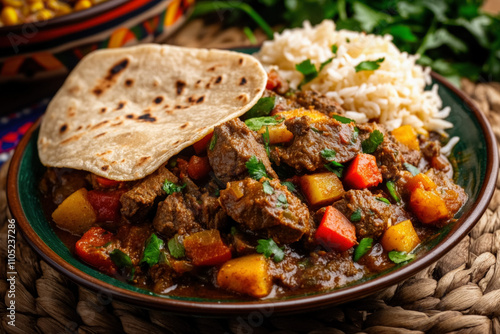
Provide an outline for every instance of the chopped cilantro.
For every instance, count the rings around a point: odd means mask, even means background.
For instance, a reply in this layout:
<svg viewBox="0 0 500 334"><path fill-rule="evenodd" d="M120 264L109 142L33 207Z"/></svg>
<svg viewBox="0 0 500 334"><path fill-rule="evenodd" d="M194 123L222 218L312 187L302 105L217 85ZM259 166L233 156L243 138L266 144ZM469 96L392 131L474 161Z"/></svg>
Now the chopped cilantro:
<svg viewBox="0 0 500 334"><path fill-rule="evenodd" d="M259 117L248 119L245 122L249 129L256 131L260 130L263 126L277 125L283 122L283 119L280 119L277 115L275 116L271 116Z"/></svg>
<svg viewBox="0 0 500 334"><path fill-rule="evenodd" d="M285 210L288 206L289 205L285 194L282 193L278 195L278 199L277 197L279 204L278 202L277 207L279 207L283 206L283 207Z"/></svg>
<svg viewBox="0 0 500 334"><path fill-rule="evenodd" d="M419 169L416 167L408 163L404 163L405 168L414 176L420 173Z"/></svg>
<svg viewBox="0 0 500 334"><path fill-rule="evenodd" d="M379 58L379 59L372 61L364 61L355 66L355 70L356 72L365 71L372 71L377 69L380 67L380 63L381 63L386 59L384 58Z"/></svg>
<svg viewBox="0 0 500 334"><path fill-rule="evenodd" d="M167 179L166 179L163 186L163 190L168 194L166 195L170 195L176 192L180 192L186 187L186 183L181 186L179 186L172 182Z"/></svg>
<svg viewBox="0 0 500 334"><path fill-rule="evenodd" d="M355 121L349 118L338 115L334 115L331 117L338 121L345 124L355 123Z"/></svg>
<svg viewBox="0 0 500 334"><path fill-rule="evenodd" d="M135 269L129 256L125 253L119 249L114 249L113 251L109 253L110 258L115 265L117 266L120 271L126 275L128 280L132 280L134 276L135 270Z"/></svg>
<svg viewBox="0 0 500 334"><path fill-rule="evenodd" d="M260 161L254 154L246 163L245 165L249 173L250 177L258 181L259 180L263 177L269 178L266 172L266 169L262 161Z"/></svg>
<svg viewBox="0 0 500 334"><path fill-rule="evenodd" d="M212 137L209 144L209 149L211 152L214 148L217 142L218 136L216 132Z"/></svg>
<svg viewBox="0 0 500 334"><path fill-rule="evenodd" d="M324 166L327 170L336 174L339 178L342 177L344 166L341 164L335 161L330 161L330 162L324 165Z"/></svg>
<svg viewBox="0 0 500 334"><path fill-rule="evenodd" d="M314 127L310 127L310 129L314 132L321 134L324 132L320 130L319 130Z"/></svg>
<svg viewBox="0 0 500 334"><path fill-rule="evenodd" d="M351 139L351 143L354 144L355 144L358 138L359 134L359 129L358 127L354 127L353 134Z"/></svg>
<svg viewBox="0 0 500 334"><path fill-rule="evenodd" d="M388 254L389 259L393 262L397 264L409 261L414 259L415 258L415 254L408 253L404 252L394 251L390 251Z"/></svg>
<svg viewBox="0 0 500 334"><path fill-rule="evenodd" d="M400 203L401 200L395 187L395 185L393 181L387 181L386 186L389 192L389 193L394 200L398 203Z"/></svg>
<svg viewBox="0 0 500 334"><path fill-rule="evenodd" d="M262 137L264 142L264 146L268 157L270 156L270 149L269 145L270 143L270 139L269 126L266 126L266 130L263 134L262 132Z"/></svg>
<svg viewBox="0 0 500 334"><path fill-rule="evenodd" d="M331 50L334 55L336 55L338 50L338 47L335 43L333 46L332 44Z"/></svg>
<svg viewBox="0 0 500 334"><path fill-rule="evenodd" d="M350 219L352 222L357 222L361 220L361 209L358 208L351 216Z"/></svg>
<svg viewBox="0 0 500 334"><path fill-rule="evenodd" d="M173 257L177 259L181 258L185 256L185 249L180 239L179 235L176 234L175 236L168 241L167 245L170 253Z"/></svg>
<svg viewBox="0 0 500 334"><path fill-rule="evenodd" d="M387 199L383 197L376 197L376 200L380 201L388 205L391 205L390 201Z"/></svg>
<svg viewBox="0 0 500 334"><path fill-rule="evenodd" d="M253 118L257 117L268 116L274 108L275 106L276 101L276 97L274 96L270 96L268 97L264 97L260 98L256 104L249 110L245 113L244 118L247 119Z"/></svg>
<svg viewBox="0 0 500 334"><path fill-rule="evenodd" d="M350 43L350 39L348 38L346 38L346 43Z"/></svg>
<svg viewBox="0 0 500 334"><path fill-rule="evenodd" d="M146 241L145 247L140 263L147 263L149 268L159 262L160 252L164 245L164 241L160 239L153 233Z"/></svg>
<svg viewBox="0 0 500 334"><path fill-rule="evenodd" d="M324 67L333 61L334 58L332 57L325 61L320 64L319 72L321 72Z"/></svg>
<svg viewBox="0 0 500 334"><path fill-rule="evenodd" d="M271 195L275 193L274 188L273 188L268 180L267 180L263 182L263 189L264 193Z"/></svg>
<svg viewBox="0 0 500 334"><path fill-rule="evenodd" d="M320 153L323 158L328 161L333 161L336 155L336 151L335 150L327 149L323 149Z"/></svg>
<svg viewBox="0 0 500 334"><path fill-rule="evenodd" d="M353 260L356 262L372 248L373 243L373 239L371 238L363 238L360 242L358 246L355 248Z"/></svg>
<svg viewBox="0 0 500 334"><path fill-rule="evenodd" d="M258 245L255 250L259 253L263 254L266 258L273 258L274 262L279 262L283 260L285 254L284 253L283 249L278 246L274 241L273 239L259 239L258 241Z"/></svg>
<svg viewBox="0 0 500 334"><path fill-rule="evenodd" d="M382 133L378 130L375 130L370 134L369 138L363 141L362 144L362 148L364 153L372 154L377 148L383 141L384 137Z"/></svg>
<svg viewBox="0 0 500 334"><path fill-rule="evenodd" d="M285 182L281 182L281 184L287 187L290 192L292 192L296 191L296 187L295 186L292 182L286 181Z"/></svg>
<svg viewBox="0 0 500 334"><path fill-rule="evenodd" d="M304 78L303 79L299 85L299 89L305 84L306 84L311 81L318 76L318 72L314 64L312 64L310 59L307 59L295 66L296 70L303 74Z"/></svg>

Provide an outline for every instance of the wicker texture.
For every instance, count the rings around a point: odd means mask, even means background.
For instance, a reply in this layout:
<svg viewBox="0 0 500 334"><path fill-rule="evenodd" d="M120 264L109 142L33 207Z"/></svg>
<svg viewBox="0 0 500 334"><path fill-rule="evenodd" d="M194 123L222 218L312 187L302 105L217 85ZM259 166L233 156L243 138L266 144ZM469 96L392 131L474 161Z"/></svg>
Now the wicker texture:
<svg viewBox="0 0 500 334"><path fill-rule="evenodd" d="M6 280L7 230L6 219L10 217L6 206L5 187L7 165L0 172L0 333L202 333L390 333L489 333L500 334L500 246L500 177L497 181L497 189L487 211L469 235L447 255L431 266L409 279L362 300L313 312L284 317L273 316L271 310L228 319L218 319L175 316L167 313L143 309L112 300L105 292L93 292L78 286L57 272L39 258L18 233L17 238L16 327L8 326L6 309L8 284ZM500 140L500 83L478 84L462 81L463 90L473 98L490 120L498 140ZM195 31L200 31L200 21L195 21L171 39L171 43L195 46L227 46L242 40L240 32L230 34L217 28L205 29L197 43L188 43L182 39Z"/></svg>

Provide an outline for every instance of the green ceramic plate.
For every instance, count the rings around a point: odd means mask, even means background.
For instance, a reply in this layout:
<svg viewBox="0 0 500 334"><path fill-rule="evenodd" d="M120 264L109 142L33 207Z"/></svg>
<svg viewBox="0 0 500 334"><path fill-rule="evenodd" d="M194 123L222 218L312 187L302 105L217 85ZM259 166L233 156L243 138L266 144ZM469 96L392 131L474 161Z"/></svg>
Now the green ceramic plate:
<svg viewBox="0 0 500 334"><path fill-rule="evenodd" d="M421 247L418 258L413 262L341 289L304 296L295 296L285 299L250 302L233 300L225 301L196 298L174 297L154 294L149 291L134 287L97 271L76 259L54 232L45 218L41 205L38 184L45 169L39 161L37 149L38 123L33 126L23 139L15 153L10 167L8 179L8 200L11 211L28 241L45 260L57 269L81 285L98 291L112 297L150 308L157 308L179 313L224 316L266 310L266 312L283 313L303 311L328 305L341 303L360 298L405 279L423 269L445 254L465 236L479 219L486 208L494 191L498 168L498 158L496 144L493 133L485 118L464 94L459 91L439 76L433 74L434 81L440 85L439 93L445 106L450 106L452 110L449 120L455 125L449 132L450 136L459 136L462 140L454 147L453 158L456 169L456 182L464 187L470 198L458 215L459 220L441 231L439 237Z"/></svg>

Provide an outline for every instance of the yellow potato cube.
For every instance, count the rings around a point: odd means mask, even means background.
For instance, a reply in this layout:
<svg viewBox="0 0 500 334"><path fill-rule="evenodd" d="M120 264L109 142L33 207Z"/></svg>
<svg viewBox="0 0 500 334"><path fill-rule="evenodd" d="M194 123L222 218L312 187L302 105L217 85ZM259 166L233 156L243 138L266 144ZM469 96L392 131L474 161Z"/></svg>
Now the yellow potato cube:
<svg viewBox="0 0 500 334"><path fill-rule="evenodd" d="M390 133L395 137L396 140L412 149L416 150L420 150L419 143L417 136L417 133L411 125L404 125L394 130Z"/></svg>
<svg viewBox="0 0 500 334"><path fill-rule="evenodd" d="M442 198L436 192L432 191L427 191L420 188L416 188L411 194L410 201L410 206L413 212L422 223L429 224L434 223L438 223L443 220L450 218L448 210L446 204Z"/></svg>
<svg viewBox="0 0 500 334"><path fill-rule="evenodd" d="M268 126L269 132L269 140L270 144L274 144L287 142L291 140L293 138L293 134L289 131L288 131L286 127L283 123L278 125L272 126ZM262 134L266 132L266 128L264 125L257 133Z"/></svg>
<svg viewBox="0 0 500 334"><path fill-rule="evenodd" d="M300 186L309 203L313 206L324 206L332 203L344 195L344 189L342 183L334 173L328 172L320 173L309 175L305 175L300 178Z"/></svg>
<svg viewBox="0 0 500 334"><path fill-rule="evenodd" d="M271 292L272 286L272 278L269 272L267 259L262 254L252 254L230 260L224 263L220 269L217 276L217 283L221 288L258 298L265 297Z"/></svg>
<svg viewBox="0 0 500 334"><path fill-rule="evenodd" d="M85 233L88 229L94 225L97 219L96 214L91 204L87 198L87 191L85 188L81 188L65 199L56 209L53 213L52 217L57 226L74 234L79 235Z"/></svg>
<svg viewBox="0 0 500 334"><path fill-rule="evenodd" d="M391 251L410 252L421 242L410 220L406 220L390 227L386 230L381 239L381 244L386 251Z"/></svg>
<svg viewBox="0 0 500 334"><path fill-rule="evenodd" d="M300 108L283 112L281 112L276 114L285 117L285 119L290 119L296 117L308 116L313 122L331 118L326 115L313 109L308 109Z"/></svg>

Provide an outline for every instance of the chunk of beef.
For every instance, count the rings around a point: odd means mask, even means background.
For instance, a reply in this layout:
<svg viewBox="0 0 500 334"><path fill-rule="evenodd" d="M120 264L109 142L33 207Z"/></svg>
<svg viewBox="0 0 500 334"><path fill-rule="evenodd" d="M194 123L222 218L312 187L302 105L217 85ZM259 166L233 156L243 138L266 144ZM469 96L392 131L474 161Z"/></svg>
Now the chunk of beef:
<svg viewBox="0 0 500 334"><path fill-rule="evenodd" d="M373 131L378 130L384 135L383 141L377 148L373 154L376 158L381 172L384 179L394 179L400 170L404 169L404 163L409 163L417 167L422 156L421 151L411 149L407 146L397 141L386 129L383 125L372 123L367 123L363 124L357 124L360 131L360 140L366 140Z"/></svg>
<svg viewBox="0 0 500 334"><path fill-rule="evenodd" d="M430 141L424 140L420 145L421 150L423 155L426 159L430 161L433 157L438 157L441 155L440 151L441 147L440 143L438 141L428 140Z"/></svg>
<svg viewBox="0 0 500 334"><path fill-rule="evenodd" d="M341 106L332 98L313 90L306 91L299 91L295 93L295 101L300 105L306 108L312 107L316 110L327 115L331 116L334 114L343 114L345 113Z"/></svg>
<svg viewBox="0 0 500 334"><path fill-rule="evenodd" d="M329 162L322 157L321 152L326 149L333 150L336 152L334 160L340 163L344 163L354 158L361 151L361 142L355 135L354 124L344 124L334 119L330 119L313 122L306 116L289 119L285 123L287 129L292 132L294 136L291 145L287 147L277 147L272 152L272 158L278 164L283 162L292 167L300 171L304 170L313 171L324 167L324 164Z"/></svg>
<svg viewBox="0 0 500 334"><path fill-rule="evenodd" d="M131 189L126 192L121 196L120 201L122 205L121 214L131 222L136 222L145 218L153 207L155 203L164 198L167 195L163 189L163 185L166 179L177 184L178 180L177 177L168 170L165 164L153 173L147 176L134 185Z"/></svg>
<svg viewBox="0 0 500 334"><path fill-rule="evenodd" d="M253 133L243 122L236 118L214 128L215 145L213 150L208 150L208 156L210 164L217 178L224 183L243 179L249 175L245 164L252 156L256 156L264 165L269 176L274 177L278 177L272 167L263 145L259 144Z"/></svg>
<svg viewBox="0 0 500 334"><path fill-rule="evenodd" d="M463 188L456 184L447 176L446 172L437 171L432 168L426 172L427 176L433 180L437 186L436 190L438 194L442 197L445 202L447 208L452 216L455 215L466 202L468 198L468 196Z"/></svg>
<svg viewBox="0 0 500 334"><path fill-rule="evenodd" d="M120 249L127 254L128 254L131 260L134 265L138 265L141 258L142 258L142 254L146 241L151 235L153 231L150 224L133 225L128 224L124 224L120 226L117 232L116 237L120 242Z"/></svg>
<svg viewBox="0 0 500 334"><path fill-rule="evenodd" d="M356 235L359 241L366 237L375 238L379 238L388 227L389 219L394 224L411 218L409 213L399 206L385 203L381 201L367 189L361 190L351 190L345 193L342 199L334 203L334 207L336 208L349 219L354 213L359 211L361 218L358 222L353 221L356 228Z"/></svg>
<svg viewBox="0 0 500 334"><path fill-rule="evenodd" d="M177 192L168 196L164 201L159 203L156 215L153 221L153 225L156 231L169 238L177 234L195 233L204 230L196 220L194 213L189 209L181 193Z"/></svg>
<svg viewBox="0 0 500 334"><path fill-rule="evenodd" d="M272 192L268 189L265 193L263 186L264 181L260 182L249 178L240 181L234 181L229 183L227 188L220 193L220 200L221 204L229 216L244 227L261 235L273 238L276 242L281 244L290 243L297 241L304 235L310 232L309 210L299 199L289 192L286 186L281 185L278 179L269 181Z"/></svg>

